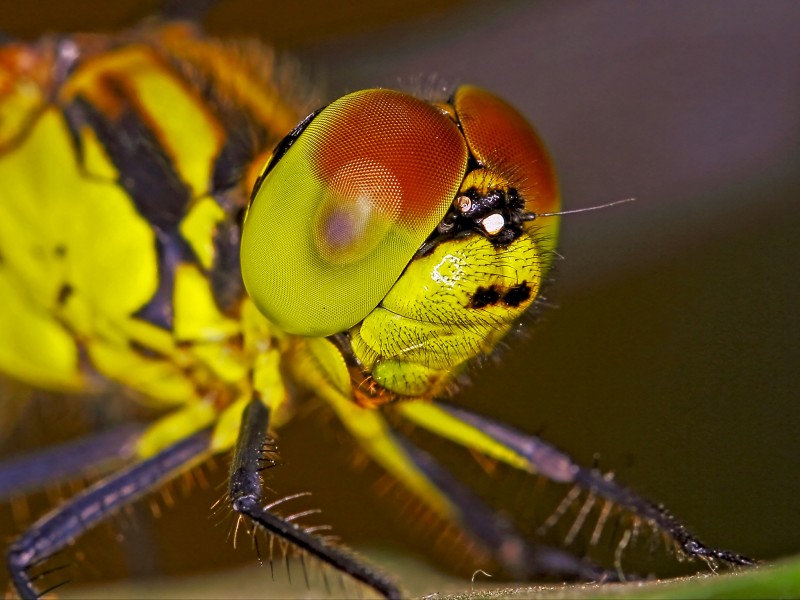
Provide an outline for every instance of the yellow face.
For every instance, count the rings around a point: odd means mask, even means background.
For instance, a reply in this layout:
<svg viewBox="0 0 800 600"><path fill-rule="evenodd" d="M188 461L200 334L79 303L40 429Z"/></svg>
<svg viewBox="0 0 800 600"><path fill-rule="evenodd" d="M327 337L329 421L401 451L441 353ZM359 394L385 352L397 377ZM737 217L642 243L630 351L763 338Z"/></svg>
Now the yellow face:
<svg viewBox="0 0 800 600"><path fill-rule="evenodd" d="M247 291L261 311L282 330L302 336L327 336L352 329L379 307L393 288L403 287L406 302L436 287L446 289L450 280L462 281L460 305L448 300L447 313L437 312L439 322L459 320L458 311L482 304L503 307L502 297L526 283L527 291L504 305L521 313L534 299L548 251L555 243L557 219L549 219L546 230L528 225L536 213L557 211L558 196L552 163L534 130L517 111L496 96L478 88L462 86L447 104L432 104L393 90L365 90L342 97L301 123L279 147L256 186L242 235L242 273ZM435 250L458 271L445 278L433 267L413 267ZM468 255L463 248L468 239L473 238ZM428 299L424 304L428 312L436 308ZM436 323L436 314L422 319Z"/></svg>

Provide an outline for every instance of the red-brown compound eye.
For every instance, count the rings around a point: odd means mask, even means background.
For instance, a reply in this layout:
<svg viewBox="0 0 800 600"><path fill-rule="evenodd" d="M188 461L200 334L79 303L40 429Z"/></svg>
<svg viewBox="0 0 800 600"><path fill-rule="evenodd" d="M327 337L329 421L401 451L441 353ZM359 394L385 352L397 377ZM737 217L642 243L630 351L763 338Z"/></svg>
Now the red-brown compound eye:
<svg viewBox="0 0 800 600"><path fill-rule="evenodd" d="M548 152L534 129L516 109L500 98L482 89L472 86L460 86L454 95L453 103L471 153L490 173L506 181L510 187L515 188L526 205L526 210L534 213L557 212L560 204L556 175ZM545 224L548 228L557 226L557 219L552 218Z"/></svg>
<svg viewBox="0 0 800 600"><path fill-rule="evenodd" d="M358 323L379 304L427 237L444 217L464 178L468 155L463 136L451 118L430 104L403 93L387 90L365 90L342 97L318 113L266 175L256 192L244 224L241 251L242 273L248 292L262 312L285 331L299 335L324 336L343 331Z"/></svg>

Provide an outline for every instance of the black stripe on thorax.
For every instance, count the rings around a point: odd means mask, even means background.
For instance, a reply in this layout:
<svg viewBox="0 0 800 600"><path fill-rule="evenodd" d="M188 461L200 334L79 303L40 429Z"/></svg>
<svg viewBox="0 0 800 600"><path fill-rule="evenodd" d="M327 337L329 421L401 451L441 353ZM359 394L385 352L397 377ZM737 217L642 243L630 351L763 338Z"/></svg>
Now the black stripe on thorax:
<svg viewBox="0 0 800 600"><path fill-rule="evenodd" d="M246 112L236 112L229 108L218 115L227 132L225 141L214 162L212 174L211 193L227 215L227 220L218 224L213 240L215 251L215 261L208 275L215 301L222 312L231 316L237 312L242 299L246 294L241 274L240 259L241 231L250 191L245 189L242 181L255 157L263 153L265 147L271 146L269 132L262 127Z"/></svg>
<svg viewBox="0 0 800 600"><path fill-rule="evenodd" d="M167 233L175 230L183 217L191 197L190 189L183 182L151 127L125 98L125 106L113 121L83 98L79 97L64 111L72 125L86 124L92 128L120 175L119 183L131 198L139 213L157 229Z"/></svg>
<svg viewBox="0 0 800 600"><path fill-rule="evenodd" d="M226 219L218 225L212 241L215 249L215 260L208 274L212 294L219 309L226 315L235 316L242 301L246 294L241 276L239 249L243 219L249 198L250 190L244 188L243 182L253 161L275 145L283 134L269 129L245 106L234 101L224 86L220 86L213 76L195 65L168 55L162 57L189 86L224 129L225 137L221 148L214 160L208 190L226 214Z"/></svg>
<svg viewBox="0 0 800 600"><path fill-rule="evenodd" d="M82 97L78 97L63 110L73 134L80 157L81 152L79 131L84 125L91 128L119 173L118 184L126 191L140 215L150 223L156 234L156 247L158 258L159 283L156 293L134 316L168 330L173 328L173 298L175 271L180 262L196 262L193 252L180 235L178 227L185 214L191 198L190 190L177 173L172 162L161 145L156 134L131 101L123 87L116 85L113 79L106 79L106 90L114 95L120 109L113 120Z"/></svg>

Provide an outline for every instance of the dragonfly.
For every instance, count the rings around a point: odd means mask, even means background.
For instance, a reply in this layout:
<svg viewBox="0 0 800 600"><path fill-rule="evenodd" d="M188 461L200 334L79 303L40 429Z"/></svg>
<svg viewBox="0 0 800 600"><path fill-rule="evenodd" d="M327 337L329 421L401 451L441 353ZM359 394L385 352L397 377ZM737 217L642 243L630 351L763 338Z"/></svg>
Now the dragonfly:
<svg viewBox="0 0 800 600"><path fill-rule="evenodd" d="M444 521L456 524L506 571L521 579L543 576L600 581L628 578L619 557L644 529L678 555L732 566L752 564L748 557L704 544L667 511L594 468L583 467L540 437L459 406L457 391L537 310L556 255L560 202L556 172L543 142L524 116L496 94L465 84L445 95L422 97L384 88L356 91L310 111L265 46L207 38L194 23L165 19L117 34L73 34L5 44L0 51L0 292L0 372L35 388L83 395L113 383L154 415L145 425L124 426L9 459L0 466L0 497L7 498L93 471L103 475L32 523L6 549L8 576L20 598L37 598L53 589L47 564L66 546L115 513L214 456L232 453L225 504L236 516L236 528L270 535L387 598L403 597L402 586L284 506L267 498L263 472L278 461L274 439L307 395L321 402L370 459ZM569 491L544 525L551 526L574 511L567 538L585 531L591 546L604 536L615 549L612 564L530 539L414 441L411 430L427 432L507 468L560 485Z"/></svg>

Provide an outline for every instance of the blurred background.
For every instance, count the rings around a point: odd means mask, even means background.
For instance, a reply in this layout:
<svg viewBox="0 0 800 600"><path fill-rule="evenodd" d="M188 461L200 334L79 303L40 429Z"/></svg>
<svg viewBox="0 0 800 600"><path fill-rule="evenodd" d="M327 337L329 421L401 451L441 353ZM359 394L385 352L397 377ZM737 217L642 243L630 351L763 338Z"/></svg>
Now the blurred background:
<svg viewBox="0 0 800 600"><path fill-rule="evenodd" d="M563 218L557 279L549 296L555 304L529 338L519 341L459 396L458 402L545 438L588 466L594 461L644 495L663 502L706 542L766 560L800 552L800 412L796 400L800 386L799 262L800 244L800 4L793 2L454 2L313 2L296 3L231 1L221 3L210 12L205 26L213 35L259 37L297 58L327 100L358 88L382 86L415 89L468 82L487 87L512 102L537 126L559 169L565 208L573 209L636 196L637 203ZM347 544L421 556L442 568L418 532L398 520L391 499L379 500L372 490L375 471L351 472L349 453L334 432L319 433L320 419L292 424L281 436L283 493L307 488ZM164 564L186 571L229 555L220 527L203 543L197 522L220 489L185 503L144 533L127 533L151 554L140 572L156 572ZM151 11L147 3L120 2L105 6L75 1L34 4L0 3L0 29L17 36L34 37L46 31L122 28ZM191 553L180 542L185 526L192 532ZM150 534L163 536L158 551L149 547ZM217 555L202 558L205 546Z"/></svg>

